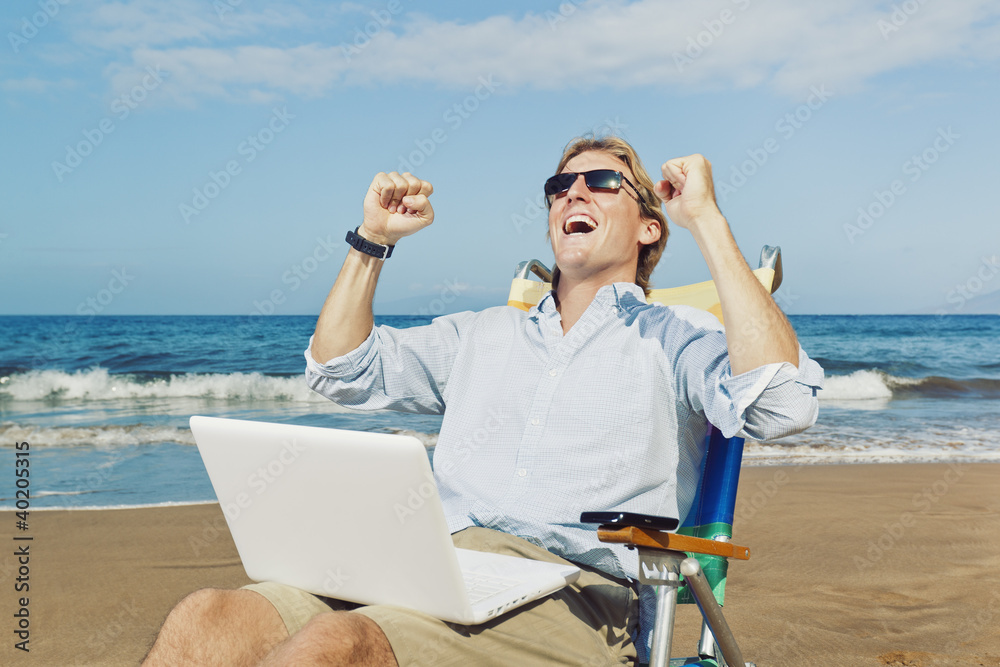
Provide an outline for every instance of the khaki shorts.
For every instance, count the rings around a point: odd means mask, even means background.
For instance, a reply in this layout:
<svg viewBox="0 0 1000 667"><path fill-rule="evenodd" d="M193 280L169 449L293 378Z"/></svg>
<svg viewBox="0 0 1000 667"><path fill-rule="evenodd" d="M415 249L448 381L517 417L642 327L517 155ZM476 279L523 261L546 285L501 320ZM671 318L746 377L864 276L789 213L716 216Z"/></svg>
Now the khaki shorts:
<svg viewBox="0 0 1000 667"><path fill-rule="evenodd" d="M634 586L585 565L575 584L490 622L472 627L445 622L415 611L383 605L362 606L313 595L289 586L267 582L245 587L264 596L276 607L291 636L312 618L331 609L363 614L377 623L385 634L401 667L416 665L496 666L523 665L590 665L594 666L632 664L635 659L635 648L630 635L634 635L638 621L638 598ZM496 531L474 527L453 534L456 547L507 554L551 562L567 562L553 554L520 538Z"/></svg>

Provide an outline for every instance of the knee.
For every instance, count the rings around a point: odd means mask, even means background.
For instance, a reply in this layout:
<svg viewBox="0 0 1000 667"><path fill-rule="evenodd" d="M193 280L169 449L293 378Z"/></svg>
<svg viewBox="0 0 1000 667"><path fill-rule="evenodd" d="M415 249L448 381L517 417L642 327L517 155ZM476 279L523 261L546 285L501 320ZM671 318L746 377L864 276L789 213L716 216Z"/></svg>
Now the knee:
<svg viewBox="0 0 1000 667"><path fill-rule="evenodd" d="M214 620L226 617L235 601L233 600L240 591L213 589L208 588L198 590L190 594L179 602L170 613L167 619L167 623L181 623L187 625L196 624L195 627L204 627L211 624Z"/></svg>
<svg viewBox="0 0 1000 667"><path fill-rule="evenodd" d="M229 599L235 591L228 591L212 589L203 589L194 592L183 599L170 611L143 665L212 664L205 653L215 637L221 635L219 624L230 605Z"/></svg>
<svg viewBox="0 0 1000 667"><path fill-rule="evenodd" d="M365 658L379 652L381 643L386 641L384 635L372 621L366 617L345 612L331 612L317 615L307 623L297 635L300 649L318 659L332 660L345 664L366 663Z"/></svg>
<svg viewBox="0 0 1000 667"><path fill-rule="evenodd" d="M225 605L225 597L233 591L229 591L207 588L205 589L200 589L188 595L176 606L174 611L182 615L189 615L198 616L208 614L218 610Z"/></svg>

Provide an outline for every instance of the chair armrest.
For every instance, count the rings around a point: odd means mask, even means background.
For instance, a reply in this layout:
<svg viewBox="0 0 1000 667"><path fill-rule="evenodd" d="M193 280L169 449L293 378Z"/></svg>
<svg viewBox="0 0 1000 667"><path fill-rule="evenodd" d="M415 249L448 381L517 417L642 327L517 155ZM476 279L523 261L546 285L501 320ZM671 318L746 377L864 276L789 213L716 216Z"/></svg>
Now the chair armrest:
<svg viewBox="0 0 1000 667"><path fill-rule="evenodd" d="M725 542L634 527L615 528L610 526L601 526L598 530L598 537L601 542L625 544L629 546L714 555L743 560L750 560L750 548Z"/></svg>

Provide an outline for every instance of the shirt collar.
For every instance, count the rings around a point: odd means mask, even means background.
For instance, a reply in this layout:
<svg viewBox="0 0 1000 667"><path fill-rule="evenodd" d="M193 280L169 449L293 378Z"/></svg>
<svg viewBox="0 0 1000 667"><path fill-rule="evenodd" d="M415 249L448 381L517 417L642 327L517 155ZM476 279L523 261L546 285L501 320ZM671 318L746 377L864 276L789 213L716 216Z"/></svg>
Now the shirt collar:
<svg viewBox="0 0 1000 667"><path fill-rule="evenodd" d="M643 289L634 283L619 282L601 287L596 294L593 302L618 308L622 310L628 310L639 305L646 305L646 298ZM548 314L557 312L554 297L554 290L550 290L540 301L536 307L539 313Z"/></svg>

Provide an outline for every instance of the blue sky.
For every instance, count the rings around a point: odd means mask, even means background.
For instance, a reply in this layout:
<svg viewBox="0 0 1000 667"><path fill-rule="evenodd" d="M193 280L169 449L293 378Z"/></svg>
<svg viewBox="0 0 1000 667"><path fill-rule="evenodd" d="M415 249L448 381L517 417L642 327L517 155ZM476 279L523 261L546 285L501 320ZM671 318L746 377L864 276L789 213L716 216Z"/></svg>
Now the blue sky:
<svg viewBox="0 0 1000 667"><path fill-rule="evenodd" d="M565 144L579 134L613 132L631 140L654 175L665 160L699 151L712 160L721 207L753 266L763 243L783 246L786 278L779 302L790 313L972 312L975 300L1000 288L998 205L1000 1L863 3L784 0L507 2L497 3L382 1L341 3L234 0L36 0L5 2L0 10L0 92L2 96L0 247L0 314L317 314L347 250L343 235L360 223L362 197L375 172L407 165L434 185L435 225L400 243L382 275L375 312L430 312L504 302L511 271L521 258L550 259L539 195ZM675 229L653 281L658 288L708 279L704 261L685 230Z"/></svg>

